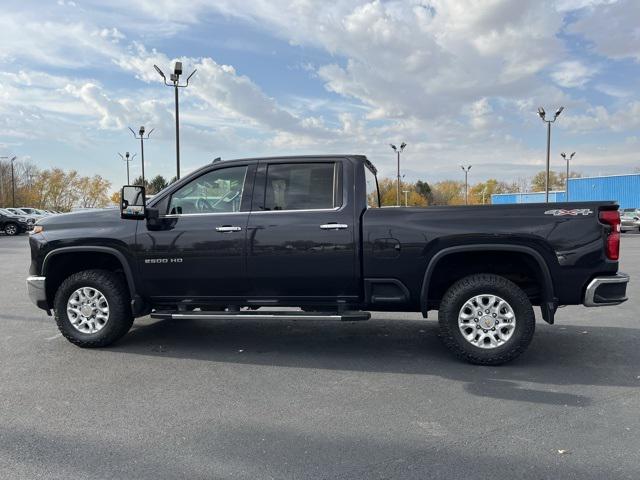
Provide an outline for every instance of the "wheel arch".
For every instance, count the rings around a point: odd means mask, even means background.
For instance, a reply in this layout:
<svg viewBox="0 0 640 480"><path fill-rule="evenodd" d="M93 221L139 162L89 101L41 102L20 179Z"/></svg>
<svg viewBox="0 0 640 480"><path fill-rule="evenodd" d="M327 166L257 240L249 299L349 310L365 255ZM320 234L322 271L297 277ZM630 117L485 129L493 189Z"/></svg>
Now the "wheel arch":
<svg viewBox="0 0 640 480"><path fill-rule="evenodd" d="M81 264L78 268L67 269L73 273L85 269L100 268L105 258L109 258L112 266L118 266L122 271L132 303L140 303L136 291L136 279L130 264L124 254L115 248L103 246L71 246L57 248L47 253L43 261L41 270L44 277L51 277L51 266L65 257L75 254L100 254L86 263ZM50 295L49 286L47 286L47 298Z"/></svg>
<svg viewBox="0 0 640 480"><path fill-rule="evenodd" d="M554 314L557 307L555 297L553 281L550 269L542 254L533 248L523 245L491 244L475 244L473 245L462 245L447 247L437 252L430 260L425 271L420 294L420 306L423 316L427 316L433 274L441 261L453 255L463 253L509 252L527 256L537 268L537 273L541 282L541 298L540 305L544 320L551 324L554 322Z"/></svg>

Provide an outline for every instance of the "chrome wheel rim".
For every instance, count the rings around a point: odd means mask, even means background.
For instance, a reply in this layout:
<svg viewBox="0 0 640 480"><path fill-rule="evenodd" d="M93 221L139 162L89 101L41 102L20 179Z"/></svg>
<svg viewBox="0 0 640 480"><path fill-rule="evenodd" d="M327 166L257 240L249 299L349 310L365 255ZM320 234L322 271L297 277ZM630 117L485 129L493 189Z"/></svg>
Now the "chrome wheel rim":
<svg viewBox="0 0 640 480"><path fill-rule="evenodd" d="M101 330L107 324L109 317L109 305L107 300L103 293L92 287L81 287L73 292L70 296L67 303L67 314L71 324L77 330L82 333L89 334L93 334Z"/></svg>
<svg viewBox="0 0 640 480"><path fill-rule="evenodd" d="M16 234L17 230L17 228L15 225L11 224L6 227L5 231L8 235L12 235Z"/></svg>
<svg viewBox="0 0 640 480"><path fill-rule="evenodd" d="M496 348L507 343L515 331L516 321L515 313L509 303L500 297L492 294L480 294L469 299L465 302L460 310L458 318L459 329L464 339L471 344L479 348L488 349Z"/></svg>

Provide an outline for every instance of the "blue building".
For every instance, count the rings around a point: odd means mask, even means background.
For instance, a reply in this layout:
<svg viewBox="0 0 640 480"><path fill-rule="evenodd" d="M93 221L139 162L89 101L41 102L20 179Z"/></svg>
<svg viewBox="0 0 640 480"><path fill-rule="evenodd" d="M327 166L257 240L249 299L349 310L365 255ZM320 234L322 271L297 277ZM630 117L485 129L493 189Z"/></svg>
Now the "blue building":
<svg viewBox="0 0 640 480"><path fill-rule="evenodd" d="M619 175L575 178L569 178L569 201L590 201L615 200L623 208L640 208L640 174ZM492 204L535 203L545 201L545 192L532 192L526 193L492 194L491 199ZM551 191L549 195L549 202L564 202L566 199L564 191Z"/></svg>

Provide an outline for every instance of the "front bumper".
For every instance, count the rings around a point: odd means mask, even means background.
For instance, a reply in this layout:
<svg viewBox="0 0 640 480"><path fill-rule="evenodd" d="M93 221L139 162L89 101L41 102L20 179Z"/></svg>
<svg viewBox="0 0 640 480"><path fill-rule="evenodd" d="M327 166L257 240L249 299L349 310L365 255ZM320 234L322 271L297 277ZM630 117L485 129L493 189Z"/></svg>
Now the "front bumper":
<svg viewBox="0 0 640 480"><path fill-rule="evenodd" d="M47 300L45 287L45 283L46 277L36 276L29 276L26 281L27 285L28 294L31 301L37 306L42 309L49 310L49 306Z"/></svg>
<svg viewBox="0 0 640 480"><path fill-rule="evenodd" d="M626 289L628 283L630 279L629 275L622 273L618 273L611 276L605 276L595 277L588 285L586 289L583 304L588 307L604 306L617 305L627 300Z"/></svg>

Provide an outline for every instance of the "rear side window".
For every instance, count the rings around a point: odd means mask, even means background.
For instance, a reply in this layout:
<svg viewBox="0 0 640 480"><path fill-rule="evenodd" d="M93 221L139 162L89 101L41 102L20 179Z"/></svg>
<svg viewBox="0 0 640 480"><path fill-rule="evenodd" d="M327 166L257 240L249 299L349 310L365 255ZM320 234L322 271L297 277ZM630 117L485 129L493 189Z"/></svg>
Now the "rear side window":
<svg viewBox="0 0 640 480"><path fill-rule="evenodd" d="M338 206L337 195L337 174L338 168L336 162L326 163L272 164L267 166L264 210L274 211L285 210L331 209Z"/></svg>
<svg viewBox="0 0 640 480"><path fill-rule="evenodd" d="M377 178L375 174L368 165L365 165L365 175L366 187L367 207L370 208L379 208L380 206L379 191L377 182Z"/></svg>

